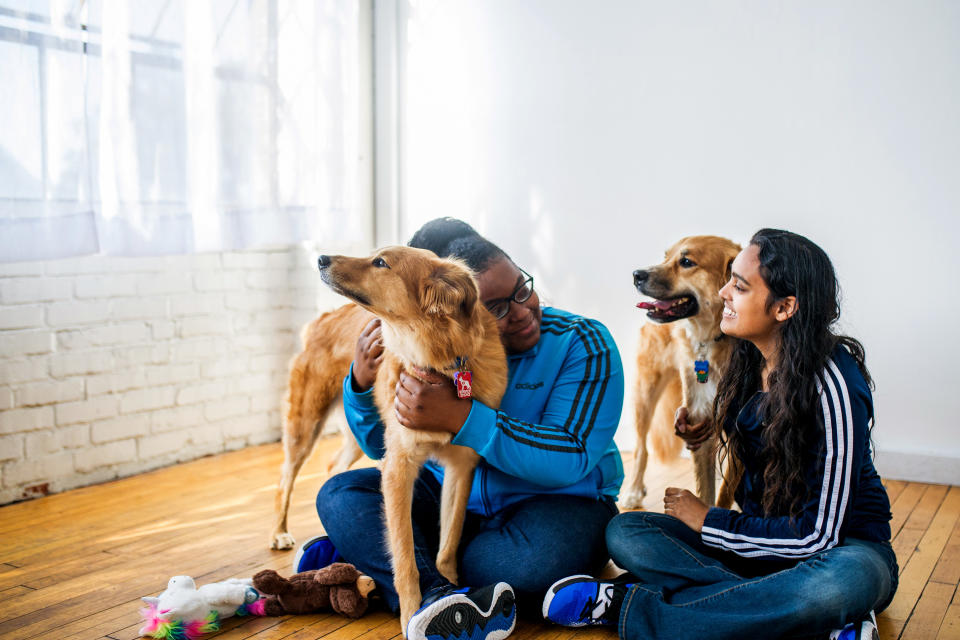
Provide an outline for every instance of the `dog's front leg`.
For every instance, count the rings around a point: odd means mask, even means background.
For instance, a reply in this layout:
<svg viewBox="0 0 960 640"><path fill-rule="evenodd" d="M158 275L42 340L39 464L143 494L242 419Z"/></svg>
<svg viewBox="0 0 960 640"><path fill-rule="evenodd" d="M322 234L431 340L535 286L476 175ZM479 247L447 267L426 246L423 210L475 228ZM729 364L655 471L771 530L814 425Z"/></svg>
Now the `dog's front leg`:
<svg viewBox="0 0 960 640"><path fill-rule="evenodd" d="M475 451L469 448L455 445L447 445L441 459L444 465L444 479L441 495L440 544L436 564L438 571L452 583L458 584L457 554L464 524L466 509L472 485L473 473L479 458Z"/></svg>
<svg viewBox="0 0 960 640"><path fill-rule="evenodd" d="M702 444L692 455L696 479L697 495L707 506L715 505L716 487L716 467L717 445L716 437L711 437Z"/></svg>
<svg viewBox="0 0 960 640"><path fill-rule="evenodd" d="M742 479L743 473L743 468L734 454L728 449L726 453L726 464L722 474L722 480L717 499L716 506L727 509L731 508L735 501L735 492Z"/></svg>
<svg viewBox="0 0 960 640"><path fill-rule="evenodd" d="M619 501L621 507L627 509L642 508L643 500L647 493L644 481L644 476L648 461L648 452L647 437L651 427L657 404L669 381L668 377L659 371L641 368L635 394L635 423L637 438L634 461L623 484Z"/></svg>
<svg viewBox="0 0 960 640"><path fill-rule="evenodd" d="M420 607L421 593L419 585L419 573L416 564L411 512L414 484L421 465L419 461L402 453L392 454L388 448L382 473L382 485L387 535L394 577L394 586L399 598L402 633L406 636L407 624L415 611Z"/></svg>

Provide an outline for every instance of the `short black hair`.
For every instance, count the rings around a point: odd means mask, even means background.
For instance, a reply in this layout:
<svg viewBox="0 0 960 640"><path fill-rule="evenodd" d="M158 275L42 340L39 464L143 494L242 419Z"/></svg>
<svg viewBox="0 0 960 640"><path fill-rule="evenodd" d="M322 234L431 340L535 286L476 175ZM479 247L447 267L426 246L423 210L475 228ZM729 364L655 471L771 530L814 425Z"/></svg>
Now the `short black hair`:
<svg viewBox="0 0 960 640"><path fill-rule="evenodd" d="M465 261L469 268L478 273L487 269L493 261L503 258L510 259L508 255L496 245L479 234L471 225L458 219L447 217L443 217L426 222L411 238L407 246L429 250L441 257L455 257Z"/></svg>

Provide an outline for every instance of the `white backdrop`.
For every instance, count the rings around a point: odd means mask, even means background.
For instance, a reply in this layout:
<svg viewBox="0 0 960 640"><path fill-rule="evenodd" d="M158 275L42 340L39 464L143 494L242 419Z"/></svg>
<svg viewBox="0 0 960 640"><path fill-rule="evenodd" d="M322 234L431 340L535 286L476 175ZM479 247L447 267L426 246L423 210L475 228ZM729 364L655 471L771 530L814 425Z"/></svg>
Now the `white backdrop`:
<svg viewBox="0 0 960 640"><path fill-rule="evenodd" d="M863 340L876 383L878 467L889 477L960 483L960 445L956 435L960 351L954 338L959 308L956 280L960 265L956 244L960 193L960 3L949 1L740 2L736 3L543 0L464 2L401 1L389 9L396 16L398 183L395 201L378 200L378 212L396 211L397 240L404 240L424 221L445 214L469 220L534 274L549 303L601 319L614 333L627 369L628 395L618 440L624 449L634 446L630 390L637 330L643 320L631 279L633 269L660 261L665 248L684 235L714 232L744 243L759 226L783 227L807 235L823 246L834 261L845 294L842 329Z"/></svg>

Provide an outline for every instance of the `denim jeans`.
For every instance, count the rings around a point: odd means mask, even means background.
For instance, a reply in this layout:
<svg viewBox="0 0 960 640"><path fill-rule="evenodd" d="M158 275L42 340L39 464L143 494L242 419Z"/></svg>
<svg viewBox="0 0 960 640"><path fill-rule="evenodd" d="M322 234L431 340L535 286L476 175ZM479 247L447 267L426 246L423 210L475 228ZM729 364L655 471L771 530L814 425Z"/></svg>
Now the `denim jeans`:
<svg viewBox="0 0 960 640"><path fill-rule="evenodd" d="M618 510L611 498L595 499L558 495L544 495L530 498L508 507L491 517L468 512L458 554L459 586L483 586L501 581L510 584L516 594L518 614L538 616L544 594L553 582L570 574L595 572L609 560L604 540L605 527ZM385 535L380 470L364 468L335 475L324 484L317 495L317 510L327 535L343 557L374 580L387 606L396 613L399 609ZM414 487L412 518L421 592L424 596L451 584L436 570L435 561L439 546L440 497L441 485L429 471L422 471Z"/></svg>
<svg viewBox="0 0 960 640"><path fill-rule="evenodd" d="M658 513L632 512L619 515L607 527L607 544L613 560L637 581L625 597L617 631L623 640L636 640L666 637L704 640L732 638L822 637L831 630L887 607L896 590L898 575L896 559L890 544L847 539L843 544L800 561L785 562L746 558L704 545L698 534L675 518Z"/></svg>

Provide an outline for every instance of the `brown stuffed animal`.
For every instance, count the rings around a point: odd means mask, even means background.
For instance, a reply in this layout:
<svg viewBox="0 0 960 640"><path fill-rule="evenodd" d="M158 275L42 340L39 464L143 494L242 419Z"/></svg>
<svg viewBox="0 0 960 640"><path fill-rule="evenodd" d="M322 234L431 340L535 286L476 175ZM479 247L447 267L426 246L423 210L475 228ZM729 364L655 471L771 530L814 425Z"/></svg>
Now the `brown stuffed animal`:
<svg viewBox="0 0 960 640"><path fill-rule="evenodd" d="M265 614L272 616L305 613L328 609L351 618L358 618L366 611L368 604L367 596L374 586L372 579L360 573L353 565L345 563L334 563L321 569L302 572L285 579L273 570L263 570L253 576L253 586L265 596Z"/></svg>

